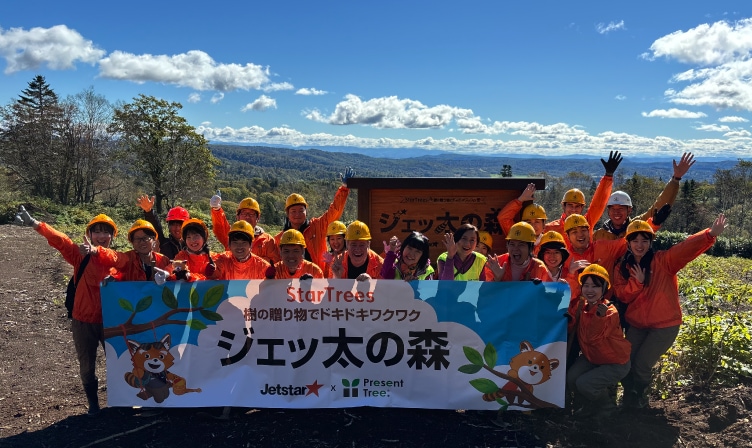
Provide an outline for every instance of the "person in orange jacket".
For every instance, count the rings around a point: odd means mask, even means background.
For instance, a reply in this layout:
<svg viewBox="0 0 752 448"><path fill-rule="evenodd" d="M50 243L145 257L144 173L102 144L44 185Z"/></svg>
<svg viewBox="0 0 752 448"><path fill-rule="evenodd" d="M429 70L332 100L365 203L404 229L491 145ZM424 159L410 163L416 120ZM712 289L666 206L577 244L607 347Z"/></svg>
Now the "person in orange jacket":
<svg viewBox="0 0 752 448"><path fill-rule="evenodd" d="M181 242L181 231L182 225L186 220L190 219L190 214L185 208L178 206L171 208L168 212L165 218L168 225L168 235L164 234L162 225L156 213L153 208L155 201L155 196L150 197L144 194L137 198L137 203L144 213L144 219L152 224L157 233L157 238L160 243L159 252L170 259L174 259L178 252L183 249Z"/></svg>
<svg viewBox="0 0 752 448"><path fill-rule="evenodd" d="M584 215L591 229L598 223L604 211L613 186L613 175L621 162L622 157L618 151L611 151L608 160L601 160L605 170L605 175L601 178L591 201L590 205ZM585 195L578 189L570 189L564 195L561 201L563 212L560 218L549 222L545 225L545 231L553 230L565 235L565 222L568 217L574 214L582 215L585 204Z"/></svg>
<svg viewBox="0 0 752 448"><path fill-rule="evenodd" d="M612 270L616 262L627 250L624 239L592 241L592 234L590 225L584 216L577 214L572 214L565 221L566 242L569 255L567 263L567 275L566 279L570 286L572 301L580 297L580 287L578 276L587 265L595 263Z"/></svg>
<svg viewBox="0 0 752 448"><path fill-rule="evenodd" d="M610 287L610 281L607 270L598 264L591 264L585 268L578 278L582 291L579 299L571 303L567 314L572 317L568 326L569 332L576 332L581 354L567 370L566 378L567 388L585 399L584 407L574 413L579 416L602 418L610 415L618 409L609 394L609 388L614 387L630 370L630 356L631 344L625 339L620 323L617 309L605 299L605 293Z"/></svg>
<svg viewBox="0 0 752 448"><path fill-rule="evenodd" d="M630 326L625 334L632 345L631 356L632 368L623 381L625 406L640 408L648 405L647 393L652 381L652 368L660 358L673 344L678 334L683 319L679 299L677 273L685 266L710 248L727 226L726 216L719 214L711 227L690 236L685 240L664 251L653 251L652 245L655 235L652 227L645 221L633 220L628 227L625 236L630 249L620 261L615 271L614 284L617 296L629 305L625 317Z"/></svg>
<svg viewBox="0 0 752 448"><path fill-rule="evenodd" d="M298 278L303 280L313 278L324 278L323 271L315 264L303 259L306 244L303 234L293 228L283 232L280 242L280 247L281 261L274 264L272 269L267 272L266 278L283 279L287 279Z"/></svg>
<svg viewBox="0 0 752 448"><path fill-rule="evenodd" d="M543 261L533 257L533 248L537 237L533 226L525 222L518 222L511 227L507 236L507 253L488 259L488 265L493 274L493 278L489 278L485 280L500 281L540 281L549 282L553 281L551 276Z"/></svg>
<svg viewBox="0 0 752 448"><path fill-rule="evenodd" d="M37 221L21 206L16 218L18 223L32 228L48 240L49 245L59 251L62 256L74 269L73 277L76 289L72 312L71 331L79 365L79 373L88 403L88 414L93 415L99 412L98 387L98 379L96 375L96 362L97 348L100 344L104 350L103 324L100 289L100 282L110 274L110 269L89 262L90 257L84 245L88 244L97 247L109 247L118 230L114 221L105 214L98 214L87 224L84 237L84 244L78 245L67 236L46 223Z"/></svg>
<svg viewBox="0 0 752 448"><path fill-rule="evenodd" d="M243 220L239 220L232 225L228 234L230 250L217 256L215 262L216 270L207 277L214 280L259 279L265 279L267 271L271 266L268 261L252 253L252 247L253 239L255 234L254 229L249 223Z"/></svg>
<svg viewBox="0 0 752 448"><path fill-rule="evenodd" d="M561 281L566 283L568 275L568 265L567 261L569 256L569 252L566 248L566 244L562 235L555 231L549 231L540 236L537 258L543 261L550 274L553 281Z"/></svg>
<svg viewBox="0 0 752 448"><path fill-rule="evenodd" d="M252 248L252 253L261 257L272 264L280 261L280 256L277 241L261 227L258 224L261 214L261 210L258 202L254 199L249 197L242 200L238 205L236 211L236 222L242 220L250 224L254 231L254 236ZM225 213L221 206L221 198L219 190L210 200L210 204L212 217L212 229L214 234L218 241L222 244L226 251L230 251L229 237L230 225Z"/></svg>
<svg viewBox="0 0 752 448"><path fill-rule="evenodd" d="M360 221L355 221L347 227L345 236L347 247L344 253L336 258L332 264L332 278L343 279L354 279L360 281L371 279L379 279L383 265L383 258L370 248L371 238L370 230L366 224Z"/></svg>
<svg viewBox="0 0 752 448"><path fill-rule="evenodd" d="M327 210L320 217L308 218L307 212L308 205L303 196L296 193L289 195L285 203L286 218L283 231L275 236L275 240L279 243L282 233L291 228L299 231L304 235L306 242L305 259L314 263L323 269L325 265L324 254L326 250L326 235L329 224L338 219L344 210L349 191L347 180L353 177L356 173L348 166L345 173L339 175L343 185L336 191L334 199Z"/></svg>
<svg viewBox="0 0 752 448"><path fill-rule="evenodd" d="M504 234L507 235L510 229L516 222L517 214L522 210L520 218L520 222L526 222L532 225L538 238L544 232L547 219L546 211L542 206L536 203L531 203L523 208L523 203L534 201L534 194L536 190L535 184L529 183L518 198L509 202L501 209L497 215L497 219Z"/></svg>
<svg viewBox="0 0 752 448"><path fill-rule="evenodd" d="M322 269L324 274L324 278L332 278L331 266L334 259L345 252L346 246L345 235L347 227L342 221L334 221L327 226L326 240L329 247L329 251L325 252L323 256L324 267Z"/></svg>
<svg viewBox="0 0 752 448"><path fill-rule="evenodd" d="M184 280L188 282L198 281L207 279L207 273L211 276L215 269L215 264L214 259L218 254L211 253L207 243L208 233L208 229L205 223L201 219L191 218L183 223L181 231L182 237L182 244L186 247L176 255L173 261L173 271L168 280L172 281L179 280Z"/></svg>
<svg viewBox="0 0 752 448"><path fill-rule="evenodd" d="M630 216L633 210L631 197L625 192L617 191L611 194L607 203L607 212L609 219L597 230L593 234L593 240L624 238L627 226L631 223ZM656 212L666 204L673 206L679 191L681 179L688 171L695 162L693 155L685 152L678 163L673 159L673 175L653 204L646 211L633 219L646 221L653 217L653 222L659 226L662 222Z"/></svg>
<svg viewBox="0 0 752 448"><path fill-rule="evenodd" d="M110 281L153 281L159 285L164 284L172 270L171 261L167 256L154 251L159 245L155 228L147 220L137 219L128 231L128 238L132 246L132 250L125 252L121 252L102 247L89 246L89 251L95 264L115 269L117 271L103 280L105 284Z"/></svg>

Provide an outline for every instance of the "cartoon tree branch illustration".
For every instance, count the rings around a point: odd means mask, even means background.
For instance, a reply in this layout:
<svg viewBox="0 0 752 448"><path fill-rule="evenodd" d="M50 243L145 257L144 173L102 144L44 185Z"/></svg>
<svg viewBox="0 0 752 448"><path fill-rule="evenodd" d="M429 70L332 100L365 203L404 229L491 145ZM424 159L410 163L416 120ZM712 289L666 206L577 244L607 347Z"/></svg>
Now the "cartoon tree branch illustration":
<svg viewBox="0 0 752 448"><path fill-rule="evenodd" d="M138 334L160 326L172 324L189 326L191 329L200 331L208 327L202 320L193 318L189 319L179 319L173 316L184 313L190 314L198 312L206 320L214 322L224 320L221 315L210 309L216 306L221 300L224 294L224 285L216 285L207 290L202 300L195 288L191 289L189 295L190 307L179 308L177 299L172 290L166 287L162 291L162 302L171 309L149 322L134 323L136 315L152 307L152 295L139 299L135 306L129 301L122 298L118 300L119 306L125 310L131 312L129 318L120 326L104 328L104 339L120 336Z"/></svg>
<svg viewBox="0 0 752 448"><path fill-rule="evenodd" d="M482 355L475 349L467 346L463 347L464 354L470 363L457 368L460 372L468 374L475 374L483 369L508 382L500 388L493 380L485 378L478 378L468 381L474 388L483 394L483 401L497 401L504 411L511 405L529 409L552 408L558 408L559 406L535 397L533 393L533 385L547 381L551 375L551 370L555 369L559 364L558 360L554 359L549 360L545 355L533 349L529 342L523 341L521 345L521 353L513 357L510 363L510 371L506 374L496 370L497 352L492 344L487 344Z"/></svg>

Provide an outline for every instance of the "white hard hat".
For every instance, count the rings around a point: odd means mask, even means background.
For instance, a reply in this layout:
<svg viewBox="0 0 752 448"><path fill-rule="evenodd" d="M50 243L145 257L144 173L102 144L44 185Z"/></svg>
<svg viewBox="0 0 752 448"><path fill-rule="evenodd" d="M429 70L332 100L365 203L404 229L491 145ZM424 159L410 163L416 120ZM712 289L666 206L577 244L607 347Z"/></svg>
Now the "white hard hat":
<svg viewBox="0 0 752 448"><path fill-rule="evenodd" d="M620 191L616 191L611 194L607 203L607 206L618 205L624 205L632 208L632 202L630 196L626 192Z"/></svg>

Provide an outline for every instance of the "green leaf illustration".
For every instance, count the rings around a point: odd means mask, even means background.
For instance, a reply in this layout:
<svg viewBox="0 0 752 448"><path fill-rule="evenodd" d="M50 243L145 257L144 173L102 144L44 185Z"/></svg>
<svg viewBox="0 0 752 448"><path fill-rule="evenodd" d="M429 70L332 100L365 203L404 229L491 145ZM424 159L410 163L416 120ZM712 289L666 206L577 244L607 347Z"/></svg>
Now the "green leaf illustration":
<svg viewBox="0 0 752 448"><path fill-rule="evenodd" d="M487 365L490 367L495 367L497 360L497 353L494 347L490 342L485 346L483 356Z"/></svg>
<svg viewBox="0 0 752 448"><path fill-rule="evenodd" d="M505 411L508 409L509 405L504 399L500 398L499 397L496 401L497 403L501 405L501 406L500 410Z"/></svg>
<svg viewBox="0 0 752 448"><path fill-rule="evenodd" d="M197 307L200 299L200 297L194 286L190 291L190 296L189 294L191 307Z"/></svg>
<svg viewBox="0 0 752 448"><path fill-rule="evenodd" d="M172 309L176 309L178 306L178 302L172 290L164 286L162 293L162 301L168 308Z"/></svg>
<svg viewBox="0 0 752 448"><path fill-rule="evenodd" d="M492 393L496 392L499 388L494 382L488 379L483 378L479 378L470 381L469 383L476 389L480 392L484 394Z"/></svg>
<svg viewBox="0 0 752 448"><path fill-rule="evenodd" d="M223 320L223 317L219 314L213 311L209 310L202 310L204 309L200 310L200 314L205 318L212 321L219 321Z"/></svg>
<svg viewBox="0 0 752 448"><path fill-rule="evenodd" d="M479 352L475 349L471 347L465 346L464 345L463 350L467 358L471 363L476 365L483 366L483 360Z"/></svg>
<svg viewBox="0 0 752 448"><path fill-rule="evenodd" d="M352 387L357 387L359 385L360 381L359 379L354 379L352 382Z"/></svg>
<svg viewBox="0 0 752 448"><path fill-rule="evenodd" d="M344 387L350 387L350 383L349 380L345 379L342 379L342 383Z"/></svg>
<svg viewBox="0 0 752 448"><path fill-rule="evenodd" d="M207 290L204 296L203 308L210 308L214 306L221 301L224 294L224 285L216 285Z"/></svg>
<svg viewBox="0 0 752 448"><path fill-rule="evenodd" d="M131 303L128 300L121 298L119 299L118 300L119 306L123 309L130 312L133 312L133 308Z"/></svg>
<svg viewBox="0 0 752 448"><path fill-rule="evenodd" d="M199 331L207 328L207 325L205 324L201 321L195 319L191 319L187 322L188 324L192 330L199 330Z"/></svg>
<svg viewBox="0 0 752 448"><path fill-rule="evenodd" d="M458 368L458 371L462 373L469 374L474 374L478 372L482 369L482 366L481 366L474 364L467 364Z"/></svg>
<svg viewBox="0 0 752 448"><path fill-rule="evenodd" d="M136 306L136 312L140 312L144 311L149 308L152 304L152 296L147 296L138 301L137 305Z"/></svg>

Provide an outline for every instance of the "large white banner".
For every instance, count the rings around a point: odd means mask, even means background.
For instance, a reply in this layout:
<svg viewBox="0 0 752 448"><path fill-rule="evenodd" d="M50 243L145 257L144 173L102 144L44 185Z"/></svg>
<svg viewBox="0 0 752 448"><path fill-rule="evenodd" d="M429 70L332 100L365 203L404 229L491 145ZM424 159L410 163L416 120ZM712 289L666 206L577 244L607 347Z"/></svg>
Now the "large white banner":
<svg viewBox="0 0 752 448"><path fill-rule="evenodd" d="M107 364L108 406L122 406L323 408L364 406L451 409L533 409L564 406L566 342L566 311L570 292L562 283L417 281L378 280L366 282L315 279L170 283L160 287L150 282L111 283L102 288Z"/></svg>

